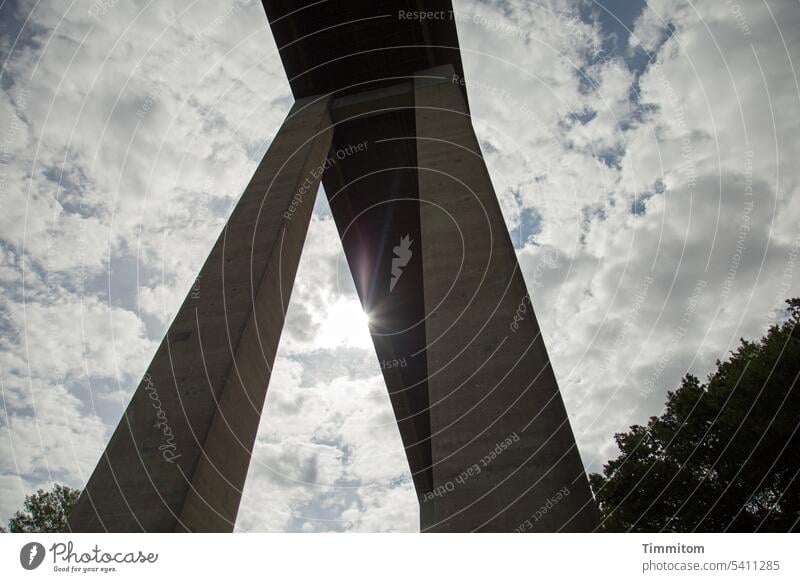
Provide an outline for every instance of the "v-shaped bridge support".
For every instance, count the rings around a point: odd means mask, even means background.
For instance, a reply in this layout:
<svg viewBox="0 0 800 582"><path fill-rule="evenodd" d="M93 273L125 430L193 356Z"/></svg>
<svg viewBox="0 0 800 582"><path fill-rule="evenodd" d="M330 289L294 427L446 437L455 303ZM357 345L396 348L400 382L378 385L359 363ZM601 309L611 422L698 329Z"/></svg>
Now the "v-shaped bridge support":
<svg viewBox="0 0 800 582"><path fill-rule="evenodd" d="M371 330L419 498L422 531L592 531L598 524L596 509L535 315L470 119L459 78L451 64L422 71L385 87L337 96L310 97L296 101L224 229L148 369L68 522L74 531L229 531L233 528L286 311L320 179L322 179L362 304L370 317Z"/></svg>

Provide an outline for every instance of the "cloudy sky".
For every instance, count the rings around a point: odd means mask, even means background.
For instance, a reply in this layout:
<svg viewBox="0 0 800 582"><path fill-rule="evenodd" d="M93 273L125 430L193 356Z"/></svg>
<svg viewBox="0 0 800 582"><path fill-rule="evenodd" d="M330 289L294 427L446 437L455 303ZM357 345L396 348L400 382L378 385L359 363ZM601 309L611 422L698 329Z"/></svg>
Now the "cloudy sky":
<svg viewBox="0 0 800 582"><path fill-rule="evenodd" d="M795 0L731 1L454 0L473 119L528 284L587 468L596 472L615 451L612 434L659 412L666 394L688 370L702 377L744 337L754 337L782 316L783 299L800 294L800 203L790 201L800 195L800 87L794 62L800 63L800 4ZM0 518L4 523L30 491L59 482L82 487L214 241L293 101L260 1L176 0L0 0ZM415 531L419 525L416 498L376 358L324 195L319 195L274 370L237 525L239 531Z"/></svg>

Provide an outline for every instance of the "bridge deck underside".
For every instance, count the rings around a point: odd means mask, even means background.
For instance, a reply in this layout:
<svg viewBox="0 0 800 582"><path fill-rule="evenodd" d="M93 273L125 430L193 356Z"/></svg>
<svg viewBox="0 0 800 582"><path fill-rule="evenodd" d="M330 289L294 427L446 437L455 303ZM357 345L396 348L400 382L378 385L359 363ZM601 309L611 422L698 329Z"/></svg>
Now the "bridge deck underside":
<svg viewBox="0 0 800 582"><path fill-rule="evenodd" d="M452 64L456 73L464 76L455 21L451 16L453 8L450 0L354 0L262 0L295 99L330 93L354 93L396 83L400 80L410 78L415 72L444 64ZM411 16L422 11L435 17L422 19Z"/></svg>

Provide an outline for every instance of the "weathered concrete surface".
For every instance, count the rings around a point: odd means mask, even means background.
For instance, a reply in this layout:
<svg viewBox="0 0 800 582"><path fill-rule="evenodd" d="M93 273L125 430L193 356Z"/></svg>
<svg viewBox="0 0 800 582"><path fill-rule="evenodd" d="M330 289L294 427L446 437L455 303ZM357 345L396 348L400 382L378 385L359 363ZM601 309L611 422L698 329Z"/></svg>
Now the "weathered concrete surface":
<svg viewBox="0 0 800 582"><path fill-rule="evenodd" d="M452 67L444 66L418 73L415 85L416 126L424 288L433 473L433 490L420 504L423 531L592 531L598 523L596 509L565 409L506 226Z"/></svg>
<svg viewBox="0 0 800 582"><path fill-rule="evenodd" d="M327 100L302 99L295 104L241 198L188 295L177 314L69 520L70 529L77 532L96 531L232 531L235 520L288 302L319 184L319 169L328 153L332 132Z"/></svg>

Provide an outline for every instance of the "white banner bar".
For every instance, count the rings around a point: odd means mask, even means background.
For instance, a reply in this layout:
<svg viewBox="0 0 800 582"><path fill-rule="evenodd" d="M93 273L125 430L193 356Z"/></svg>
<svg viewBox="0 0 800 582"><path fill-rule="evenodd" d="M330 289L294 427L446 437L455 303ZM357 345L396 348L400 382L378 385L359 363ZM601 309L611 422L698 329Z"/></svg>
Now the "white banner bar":
<svg viewBox="0 0 800 582"><path fill-rule="evenodd" d="M657 579L702 580L798 580L798 538L788 534L560 534L556 535L470 534L126 534L9 534L0 536L0 570L3 580L96 579L121 580L187 580L186 575L202 580L257 580L396 581L421 580L446 582L540 580L610 580L619 581Z"/></svg>

